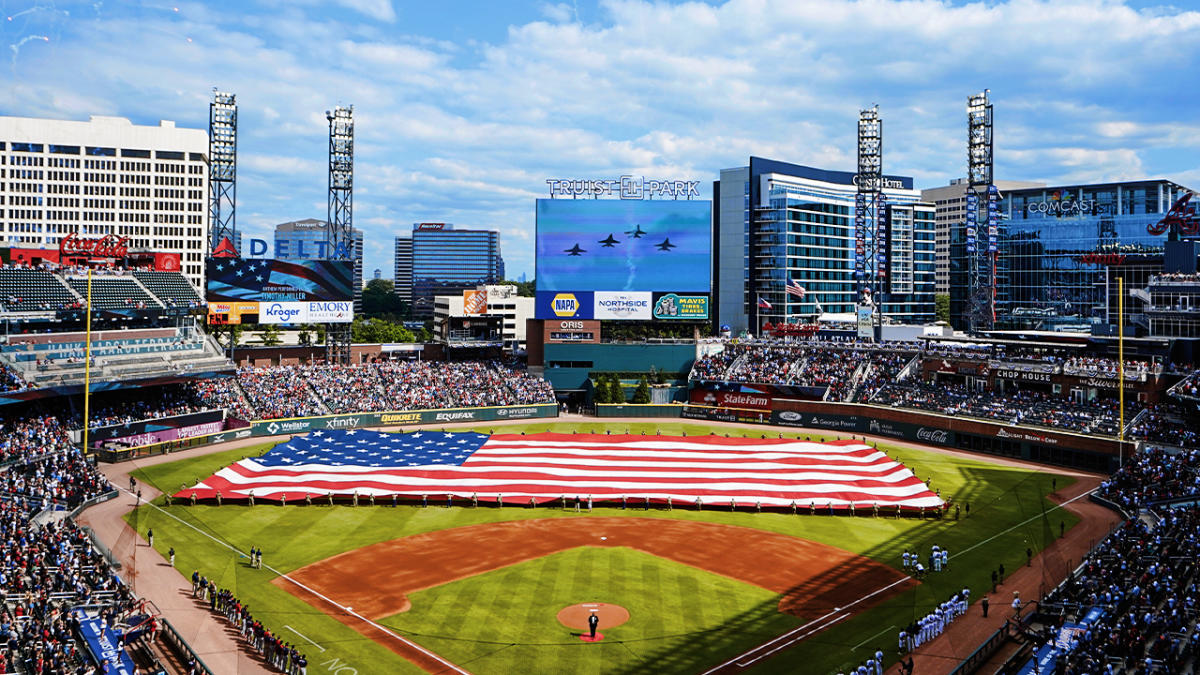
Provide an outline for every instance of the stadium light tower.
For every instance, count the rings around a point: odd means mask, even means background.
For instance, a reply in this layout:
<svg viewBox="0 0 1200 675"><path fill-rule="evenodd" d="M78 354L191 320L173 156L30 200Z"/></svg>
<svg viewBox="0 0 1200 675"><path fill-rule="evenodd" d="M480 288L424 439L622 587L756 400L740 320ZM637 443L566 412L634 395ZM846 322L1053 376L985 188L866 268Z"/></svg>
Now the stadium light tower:
<svg viewBox="0 0 1200 675"><path fill-rule="evenodd" d="M209 184L210 252L217 252L223 241L228 240L230 246L236 241L236 166L237 142L237 107L235 94L217 91L214 87L213 100L210 104Z"/></svg>
<svg viewBox="0 0 1200 675"><path fill-rule="evenodd" d="M965 248L968 272L968 302L967 307L969 330L973 333L994 327L996 291L998 247L999 192L994 184L993 141L993 108L988 96L989 90L985 89L982 93L969 96L967 102L968 134L968 183L966 197ZM981 224L980 210L984 216Z"/></svg>
<svg viewBox="0 0 1200 675"><path fill-rule="evenodd" d="M328 207L326 231L331 260L355 260L355 245L352 222L353 187L354 136L353 107L338 106L332 112L325 111L329 127L328 187ZM348 364L351 338L349 323L330 323L326 332L326 362Z"/></svg>
<svg viewBox="0 0 1200 675"><path fill-rule="evenodd" d="M886 198L882 192L883 183L882 160L882 124L877 104L871 108L861 110L858 122L857 147L858 170L855 179L857 189L855 211L855 273L857 301L861 306L867 304L867 295L872 293L873 313L877 339L881 324L882 304L882 281L886 276L887 264L885 251L887 216ZM868 231L874 228L871 238L871 251L867 247Z"/></svg>

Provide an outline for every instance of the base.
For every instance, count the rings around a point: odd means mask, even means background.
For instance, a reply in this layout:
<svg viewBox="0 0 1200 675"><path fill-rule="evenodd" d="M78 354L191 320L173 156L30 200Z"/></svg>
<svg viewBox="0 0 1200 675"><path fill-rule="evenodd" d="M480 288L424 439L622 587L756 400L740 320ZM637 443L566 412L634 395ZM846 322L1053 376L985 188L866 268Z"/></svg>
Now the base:
<svg viewBox="0 0 1200 675"><path fill-rule="evenodd" d="M581 640L587 642L598 642L604 639L604 635L598 631L593 639L590 635L585 633L579 636Z"/></svg>

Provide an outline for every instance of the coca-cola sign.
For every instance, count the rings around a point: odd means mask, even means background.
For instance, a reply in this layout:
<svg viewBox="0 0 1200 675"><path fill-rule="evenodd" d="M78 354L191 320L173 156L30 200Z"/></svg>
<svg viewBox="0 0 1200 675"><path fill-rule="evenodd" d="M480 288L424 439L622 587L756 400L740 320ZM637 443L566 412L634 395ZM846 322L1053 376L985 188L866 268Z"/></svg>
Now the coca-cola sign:
<svg viewBox="0 0 1200 675"><path fill-rule="evenodd" d="M79 238L75 233L71 233L60 241L59 245L60 255L83 255L92 257L113 258L125 258L128 253L128 238L110 234L99 238Z"/></svg>
<svg viewBox="0 0 1200 675"><path fill-rule="evenodd" d="M944 444L948 443L949 439L948 432L944 430L921 427L916 433L917 439L933 443Z"/></svg>

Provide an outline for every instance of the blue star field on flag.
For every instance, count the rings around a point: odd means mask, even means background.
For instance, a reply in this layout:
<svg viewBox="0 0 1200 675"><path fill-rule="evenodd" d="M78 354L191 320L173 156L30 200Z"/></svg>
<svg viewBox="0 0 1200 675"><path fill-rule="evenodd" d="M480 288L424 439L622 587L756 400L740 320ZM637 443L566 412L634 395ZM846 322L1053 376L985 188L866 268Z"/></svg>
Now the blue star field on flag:
<svg viewBox="0 0 1200 675"><path fill-rule="evenodd" d="M460 465L487 441L488 435L473 433L451 433L424 431L402 434L355 430L320 430L303 437L298 437L276 447L257 460L262 466L283 467L318 464L329 466L407 467L438 465Z"/></svg>

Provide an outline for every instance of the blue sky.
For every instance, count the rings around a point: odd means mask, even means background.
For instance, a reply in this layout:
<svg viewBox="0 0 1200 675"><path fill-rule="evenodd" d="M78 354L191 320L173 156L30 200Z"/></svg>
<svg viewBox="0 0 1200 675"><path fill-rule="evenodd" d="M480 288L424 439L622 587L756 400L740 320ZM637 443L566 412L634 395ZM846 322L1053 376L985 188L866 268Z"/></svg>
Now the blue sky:
<svg viewBox="0 0 1200 675"><path fill-rule="evenodd" d="M546 196L546 178L611 178L622 174L700 180L707 190L720 168L744 165L751 154L832 169L853 170L857 110L878 102L885 128L884 167L888 173L914 176L918 187L933 187L965 173L965 97L989 87L995 107L997 177L1058 183L1161 176L1200 188L1200 11L1178 6L1087 0L986 2L770 0L677 3L613 0L570 2L402 2L390 0L243 0L239 2L43 2L0 0L7 62L0 64L0 114L77 119L93 114L122 115L144 124L166 119L203 129L213 86L236 93L240 107L238 225L248 236L264 236L275 222L326 216L326 109L353 103L357 122L355 224L366 231L366 275L378 266L391 276L391 237L424 220L498 229L510 276L533 272L534 199Z"/></svg>

